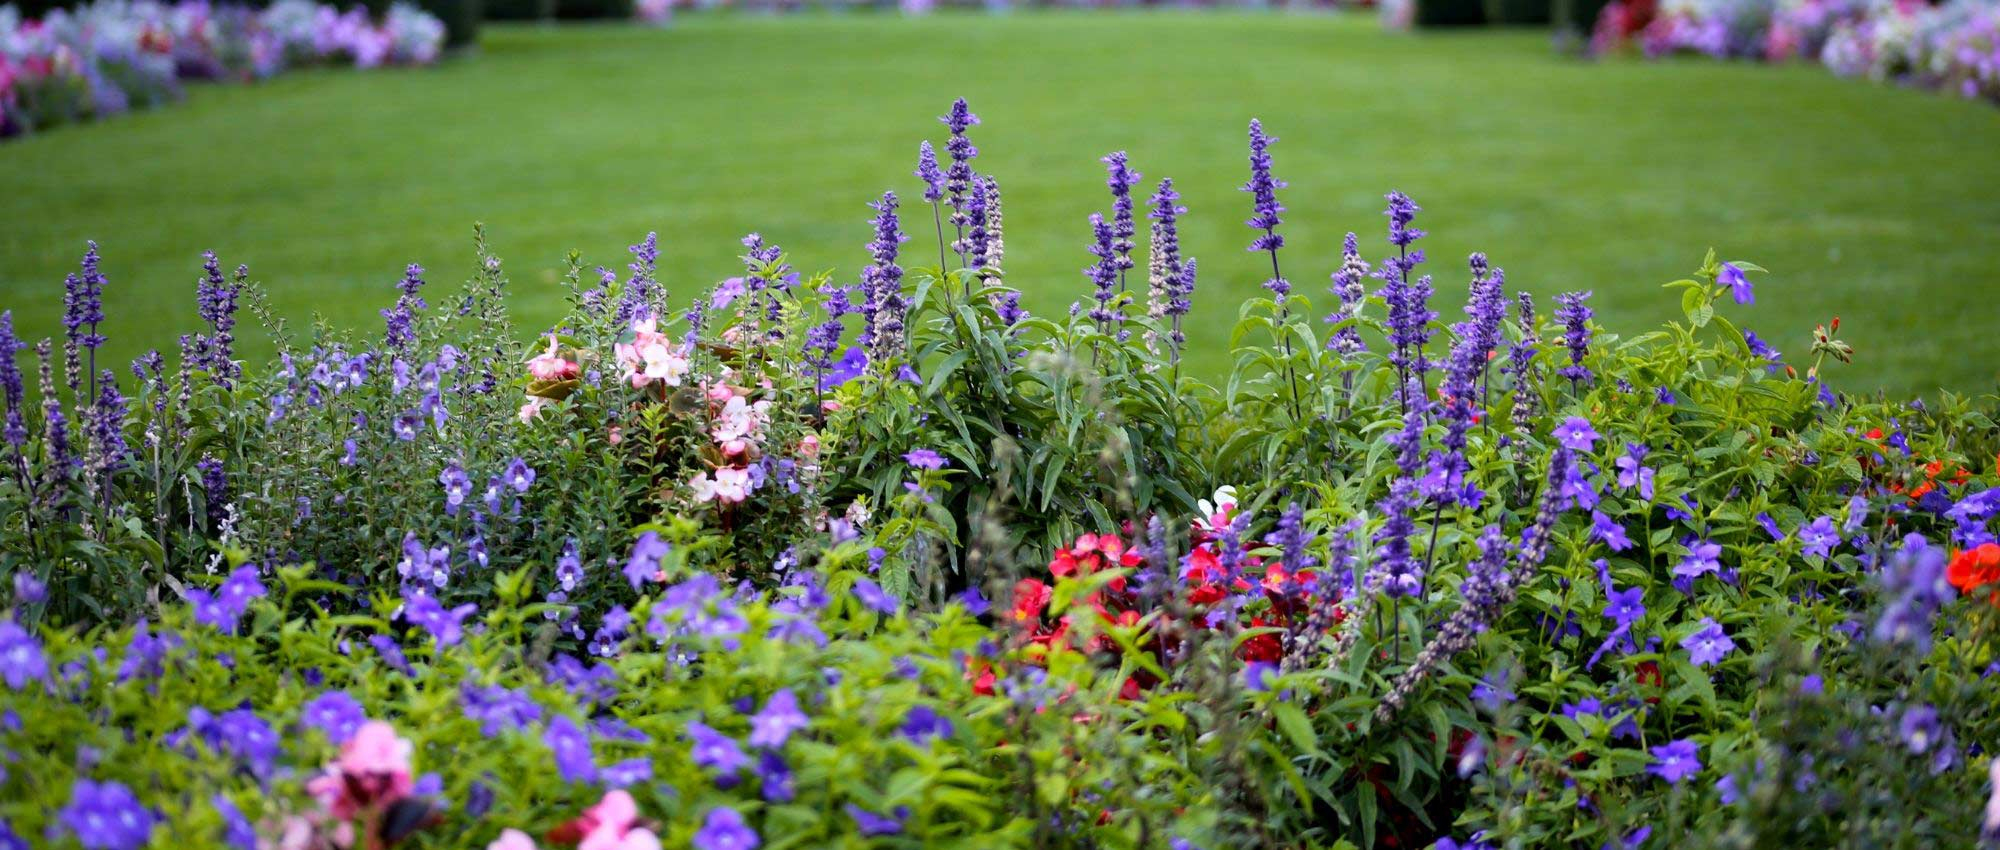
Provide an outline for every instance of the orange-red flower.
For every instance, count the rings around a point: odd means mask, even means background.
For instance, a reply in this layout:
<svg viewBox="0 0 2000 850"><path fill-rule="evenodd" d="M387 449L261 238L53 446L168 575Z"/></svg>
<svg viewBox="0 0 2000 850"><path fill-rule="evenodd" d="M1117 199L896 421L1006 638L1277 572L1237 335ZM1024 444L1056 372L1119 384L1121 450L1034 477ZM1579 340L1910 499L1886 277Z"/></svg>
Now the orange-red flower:
<svg viewBox="0 0 2000 850"><path fill-rule="evenodd" d="M1983 587L1989 588L2000 586L2000 543L1987 543L1978 547L1957 552L1947 566L1947 577L1950 583L1964 593L1969 594ZM1988 600L2000 606L2000 590L1994 590Z"/></svg>

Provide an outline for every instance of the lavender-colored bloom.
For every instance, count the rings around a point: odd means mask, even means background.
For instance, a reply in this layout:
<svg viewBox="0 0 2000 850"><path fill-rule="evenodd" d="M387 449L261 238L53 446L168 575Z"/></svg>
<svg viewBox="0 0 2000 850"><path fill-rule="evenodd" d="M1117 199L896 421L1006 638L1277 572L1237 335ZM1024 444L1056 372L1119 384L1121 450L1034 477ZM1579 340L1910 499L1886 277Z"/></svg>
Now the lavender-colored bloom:
<svg viewBox="0 0 2000 850"><path fill-rule="evenodd" d="M14 603L18 606L30 606L39 604L46 600L47 584L25 568L14 572L12 582Z"/></svg>
<svg viewBox="0 0 2000 850"><path fill-rule="evenodd" d="M1400 402L1405 409L1422 404L1424 376L1432 365L1423 352L1431 337L1430 323L1437 315L1429 307L1431 284L1429 276L1412 279L1413 270L1425 260L1423 250L1410 250L1409 246L1424 235L1424 231L1409 227L1420 208L1406 194L1391 191L1386 197L1388 204L1385 214L1390 218L1389 241L1398 248L1398 255L1383 260L1375 275L1384 282L1380 294L1387 306L1388 338L1393 349L1388 358L1403 386ZM1409 386L1412 381L1419 391L1412 396Z"/></svg>
<svg viewBox="0 0 2000 850"><path fill-rule="evenodd" d="M84 422L89 449L86 470L102 485L113 475L127 466L131 453L124 436L123 428L128 409L126 401L118 389L112 372L106 368L99 378L101 385L96 403L85 411Z"/></svg>
<svg viewBox="0 0 2000 850"><path fill-rule="evenodd" d="M903 271L897 262L900 244L908 239L901 231L897 214L897 198L893 192L885 192L879 202L870 206L878 212L873 220L874 236L867 246L871 256L871 264L863 270L861 286L864 299L862 310L864 325L860 339L872 363L891 364L903 349L907 306L901 290Z"/></svg>
<svg viewBox="0 0 2000 850"><path fill-rule="evenodd" d="M796 797L795 776L779 753L767 750L761 753L754 770L758 780L761 794L767 802L783 803L792 801Z"/></svg>
<svg viewBox="0 0 2000 850"><path fill-rule="evenodd" d="M741 769L749 764L749 760L733 739L698 721L689 721L684 729L692 744L691 758L698 767L714 770L722 779L733 779Z"/></svg>
<svg viewBox="0 0 2000 850"><path fill-rule="evenodd" d="M98 332L98 325L103 321L102 290L107 280L100 270L100 259L97 243L89 240L79 273L66 276L63 323L65 328L65 372L70 390L84 400L95 394L94 388L87 394L80 391L80 376L88 374L94 381L98 374L94 366L96 351L107 339ZM81 361L82 351L88 349L91 363L87 366Z"/></svg>
<svg viewBox="0 0 2000 850"><path fill-rule="evenodd" d="M1369 264L1361 258L1356 233L1348 232L1343 243L1341 268L1332 274L1331 290L1340 307L1325 318L1328 323L1335 324L1359 317L1367 295L1365 282L1370 270ZM1350 325L1333 330L1326 345L1327 349L1345 356L1357 354L1367 349L1358 327Z"/></svg>
<svg viewBox="0 0 2000 850"><path fill-rule="evenodd" d="M1930 648L1933 630L1932 618L1942 606L1955 598L1956 593L1948 578L1945 553L1939 547L1906 545L1895 553L1877 574L1880 596L1887 601L1870 633L1874 640L1884 644L1908 644L1920 655Z"/></svg>
<svg viewBox="0 0 2000 850"><path fill-rule="evenodd" d="M1552 435L1566 447L1575 452L1588 452L1594 449L1594 443L1600 437L1589 421L1581 417L1573 417L1568 418L1552 432Z"/></svg>
<svg viewBox="0 0 2000 850"><path fill-rule="evenodd" d="M36 637L11 619L0 620L0 678L11 690L22 690L31 682L42 682L48 679L48 664L42 645Z"/></svg>
<svg viewBox="0 0 2000 850"><path fill-rule="evenodd" d="M234 360L233 331L239 295L247 284L248 270L246 266L238 266L233 280L224 280L216 254L212 251L204 253L204 275L197 284L197 304L200 317L210 325L210 332L197 340L195 345L196 363L190 364L206 370L217 385L226 388L232 387L241 370Z"/></svg>
<svg viewBox="0 0 2000 850"><path fill-rule="evenodd" d="M1641 497L1649 502L1654 498L1655 492L1654 484L1656 472L1653 468L1642 465L1644 460L1649 451L1648 447L1641 443L1628 443L1626 453L1615 459L1614 464L1617 470L1617 482L1620 487L1631 488L1636 487Z"/></svg>
<svg viewBox="0 0 2000 850"><path fill-rule="evenodd" d="M1767 361L1765 368L1767 372L1774 373L1779 369L1782 354L1773 348L1753 331L1746 329L1743 331L1745 344L1751 355Z"/></svg>
<svg viewBox="0 0 2000 850"><path fill-rule="evenodd" d="M422 588L426 586L443 587L448 584L450 571L450 547L444 546L426 548L413 532L407 532L402 545L403 557L397 564L397 571L408 587Z"/></svg>
<svg viewBox="0 0 2000 850"><path fill-rule="evenodd" d="M1303 573L1318 565L1317 559L1311 555L1310 550L1317 536L1305 526L1303 508L1298 502L1291 502L1281 514L1270 540L1271 544L1280 549L1280 563L1289 586L1284 590L1288 594L1305 588L1299 586Z"/></svg>
<svg viewBox="0 0 2000 850"><path fill-rule="evenodd" d="M597 775L592 744L588 733L568 715L558 714L550 721L543 736L543 741L550 749L560 777L565 782L579 783L593 781Z"/></svg>
<svg viewBox="0 0 2000 850"><path fill-rule="evenodd" d="M1673 569L1673 574L1678 577L1691 579L1702 575L1718 572L1721 566L1719 559L1723 548L1719 544L1704 540L1693 540L1687 543L1688 553Z"/></svg>
<svg viewBox="0 0 2000 850"><path fill-rule="evenodd" d="M1830 558L1833 548L1842 544L1842 538L1831 517L1822 515L1798 530L1798 538L1803 546L1802 555Z"/></svg>
<svg viewBox="0 0 2000 850"><path fill-rule="evenodd" d="M254 827L238 806L224 794L216 793L210 800L223 820L223 828L219 836L222 845L235 850L256 850L258 842Z"/></svg>
<svg viewBox="0 0 2000 850"><path fill-rule="evenodd" d="M634 259L628 265L629 276L624 286L613 320L617 326L624 327L634 320L652 317L656 305L665 300L656 280L656 271L659 252L657 233L649 232L641 242L627 247ZM607 284L613 279L607 274Z"/></svg>
<svg viewBox="0 0 2000 850"><path fill-rule="evenodd" d="M17 353L27 347L15 334L11 311L0 312L0 401L5 407L4 426L0 426L0 439L15 449L15 463L25 489L27 469L20 453L29 438L23 411L25 400L24 380L17 361Z"/></svg>
<svg viewBox="0 0 2000 850"><path fill-rule="evenodd" d="M646 531L635 541L632 551L623 571L634 591L646 582L656 580L660 570L660 561L671 549L670 544L660 538L656 532Z"/></svg>
<svg viewBox="0 0 2000 850"><path fill-rule="evenodd" d="M364 708L345 692L336 690L321 694L306 704L301 711L300 722L310 728L318 729L325 733L329 741L337 746L345 744L367 720Z"/></svg>
<svg viewBox="0 0 2000 850"><path fill-rule="evenodd" d="M422 278L424 270L420 265L412 263L406 268L404 278L398 283L399 297L393 306L380 311L386 325L385 342L391 349L404 350L414 344L416 338L414 326L417 311L427 309L427 304L420 294L425 282Z"/></svg>
<svg viewBox="0 0 2000 850"><path fill-rule="evenodd" d="M160 817L141 803L127 786L115 781L96 782L79 777L72 785L69 802L57 814L61 823L85 850L135 850L147 846Z"/></svg>
<svg viewBox="0 0 2000 850"><path fill-rule="evenodd" d="M719 806L708 810L701 827L692 838L692 844L695 850L755 850L761 843L760 838L734 809L724 806Z"/></svg>
<svg viewBox="0 0 2000 850"><path fill-rule="evenodd" d="M1587 303L1592 291L1562 293L1555 298L1559 306L1554 317L1564 327L1564 342L1570 356L1570 365L1558 368L1555 373L1577 385L1591 381L1595 375L1584 363L1592 338L1592 332L1589 325L1594 313Z"/></svg>
<svg viewBox="0 0 2000 850"><path fill-rule="evenodd" d="M1092 213L1089 220L1093 239L1088 252L1098 260L1082 271L1092 284L1094 305L1087 316L1096 323L1099 331L1106 334L1111 333L1114 325L1122 322L1124 318L1118 287L1119 271L1112 228L1099 213Z"/></svg>
<svg viewBox="0 0 2000 850"><path fill-rule="evenodd" d="M1676 785L1701 771L1702 766L1698 757L1699 745L1690 739L1682 739L1654 747L1650 750L1655 762L1647 768L1648 772Z"/></svg>
<svg viewBox="0 0 2000 850"><path fill-rule="evenodd" d="M847 803L843 808L854 822L860 835L866 837L896 835L901 833L909 812L908 808L900 806L889 816L880 815L864 809L853 803Z"/></svg>
<svg viewBox="0 0 2000 850"><path fill-rule="evenodd" d="M1898 722L1898 735L1912 754L1922 755L1938 743L1942 729L1937 710L1928 704L1916 704L1905 709Z"/></svg>
<svg viewBox="0 0 2000 850"><path fill-rule="evenodd" d="M1753 287L1742 269L1733 263L1724 262L1717 275L1717 283L1729 288L1735 302L1741 306L1755 303Z"/></svg>
<svg viewBox="0 0 2000 850"><path fill-rule="evenodd" d="M1681 647L1689 650L1691 662L1702 667L1710 666L1720 661L1736 648L1735 644L1718 623L1712 618L1703 618L1698 629L1684 637L1680 642Z"/></svg>
<svg viewBox="0 0 2000 850"><path fill-rule="evenodd" d="M502 480L518 494L525 494L536 479L536 471L528 465L524 459L517 457L511 460L502 474Z"/></svg>
<svg viewBox="0 0 2000 850"><path fill-rule="evenodd" d="M542 713L540 706L534 702L525 689L508 689L498 685L479 687L468 682L461 687L461 698L464 714L469 718L480 722L482 733L488 737L495 737L509 731L517 731L541 719Z"/></svg>
<svg viewBox="0 0 2000 850"><path fill-rule="evenodd" d="M1613 520L1602 512L1592 510L1592 535L1603 542L1614 552L1623 552L1634 545L1622 525Z"/></svg>
<svg viewBox="0 0 2000 850"><path fill-rule="evenodd" d="M646 758L641 757L623 760L600 768L598 779L607 787L615 789L631 787L650 781L652 777L652 762Z"/></svg>
<svg viewBox="0 0 2000 850"><path fill-rule="evenodd" d="M1392 596L1412 596L1420 592L1422 581L1422 565L1411 557L1410 540L1415 533L1415 524L1410 515L1416 504L1416 482L1409 476L1417 462L1415 457L1423 429L1423 417L1420 408L1411 408L1405 416L1404 428L1396 435L1393 446L1398 449L1398 463L1405 471L1393 480L1388 494L1379 507L1386 520L1374 538L1377 546L1376 556L1363 585L1368 592L1386 592Z"/></svg>
<svg viewBox="0 0 2000 850"><path fill-rule="evenodd" d="M939 470L949 465L949 461L934 451L926 448L918 448L903 455L904 460L913 468L928 470Z"/></svg>
<svg viewBox="0 0 2000 850"><path fill-rule="evenodd" d="M926 704L919 704L908 711L900 728L900 734L909 741L920 744L932 739L947 738L954 734L954 728L951 721Z"/></svg>
<svg viewBox="0 0 2000 850"><path fill-rule="evenodd" d="M775 749L783 746L793 732L807 728L811 722L800 709L798 699L791 689L782 689L772 694L762 709L751 718L752 730L746 741L750 746Z"/></svg>
<svg viewBox="0 0 2000 850"><path fill-rule="evenodd" d="M248 708L239 708L224 713L214 719L214 741L217 749L233 758L254 776L267 779L274 769L280 748L280 738L270 725Z"/></svg>
<svg viewBox="0 0 2000 850"><path fill-rule="evenodd" d="M1100 159L1107 167L1108 175L1107 184L1113 198L1111 231L1114 262L1118 271L1121 291L1126 289L1125 273L1136 266L1131 256L1135 243L1136 229L1131 191L1142 175L1129 168L1125 151L1116 151Z"/></svg>
<svg viewBox="0 0 2000 850"><path fill-rule="evenodd" d="M1244 686L1247 691L1260 693L1269 692L1280 671L1276 664L1264 661L1252 661L1244 667Z"/></svg>
<svg viewBox="0 0 2000 850"><path fill-rule="evenodd" d="M945 173L941 170L933 145L926 140L920 143L918 167L915 174L925 185L923 197L926 202L935 204L942 199L944 193Z"/></svg>
<svg viewBox="0 0 2000 850"><path fill-rule="evenodd" d="M857 577L854 581L852 591L855 597L866 607L881 614L894 616L899 610L900 604L897 599L886 592L875 582L865 577Z"/></svg>
<svg viewBox="0 0 2000 850"><path fill-rule="evenodd" d="M1273 177L1269 146L1278 140L1266 134L1260 121L1253 119L1249 126L1251 179L1240 189L1253 195L1253 217L1246 222L1251 229L1261 231L1247 249L1253 252L1264 251L1272 255L1273 275L1263 286L1272 292L1277 303L1282 307L1290 292L1290 284L1277 271L1276 253L1284 244L1284 238L1275 230L1282 223L1281 214L1285 209L1278 201L1276 191L1288 184Z"/></svg>
<svg viewBox="0 0 2000 850"><path fill-rule="evenodd" d="M457 644L463 639L463 621L477 610L473 603L465 603L446 610L432 595L405 594L404 599L403 616L409 622L425 630L433 636L435 647L439 649Z"/></svg>
<svg viewBox="0 0 2000 850"><path fill-rule="evenodd" d="M967 103L962 97L955 100L948 114L939 118L951 132L945 147L952 163L946 168L944 190L947 202L952 209L950 221L962 234L970 222L967 210L970 189L975 176L970 163L979 153L966 134L967 129L980 123L978 116L970 111Z"/></svg>

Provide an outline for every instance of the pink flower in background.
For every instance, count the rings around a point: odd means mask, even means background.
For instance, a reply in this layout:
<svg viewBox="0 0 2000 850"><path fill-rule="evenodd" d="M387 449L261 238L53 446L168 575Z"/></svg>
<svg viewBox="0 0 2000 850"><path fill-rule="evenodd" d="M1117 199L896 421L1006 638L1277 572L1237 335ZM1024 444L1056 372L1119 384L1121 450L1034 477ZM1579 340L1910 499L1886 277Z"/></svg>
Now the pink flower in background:
<svg viewBox="0 0 2000 850"><path fill-rule="evenodd" d="M548 348L544 352L529 360L528 367L532 376L541 381L559 381L575 379L580 373L580 368L577 363L559 356L559 345L553 333L548 338L549 342Z"/></svg>
<svg viewBox="0 0 2000 850"><path fill-rule="evenodd" d="M537 845L531 837L517 829L510 828L503 831L500 837L488 845L487 850L537 850Z"/></svg>

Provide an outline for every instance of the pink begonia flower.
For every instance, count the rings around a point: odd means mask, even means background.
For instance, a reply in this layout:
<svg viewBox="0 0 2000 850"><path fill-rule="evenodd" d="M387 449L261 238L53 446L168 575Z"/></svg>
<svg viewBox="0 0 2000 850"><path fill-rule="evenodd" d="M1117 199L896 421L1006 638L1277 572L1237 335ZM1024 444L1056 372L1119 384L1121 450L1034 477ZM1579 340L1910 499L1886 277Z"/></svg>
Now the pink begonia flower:
<svg viewBox="0 0 2000 850"><path fill-rule="evenodd" d="M576 363L561 357L558 353L559 343L552 333L548 338L549 344L545 352L529 360L528 367L532 377L542 381L557 381L573 379L579 375L580 367Z"/></svg>
<svg viewBox="0 0 2000 850"><path fill-rule="evenodd" d="M542 411L553 403L550 399L537 396L528 396L518 412L517 417L522 424L527 424L540 417Z"/></svg>
<svg viewBox="0 0 2000 850"><path fill-rule="evenodd" d="M536 843L529 835L516 829L509 828L504 830L498 839L488 845L487 850L538 850Z"/></svg>
<svg viewBox="0 0 2000 850"><path fill-rule="evenodd" d="M798 449L800 455L809 458L817 457L820 449L820 441L817 435L809 434L801 439Z"/></svg>
<svg viewBox="0 0 2000 850"><path fill-rule="evenodd" d="M413 788L410 763L412 744L397 736L391 724L378 720L365 723L343 747L339 759L321 774L308 781L306 788L334 818L345 820L353 817L365 808L387 804L407 796Z"/></svg>
<svg viewBox="0 0 2000 850"><path fill-rule="evenodd" d="M690 481L695 502L719 501L729 503L740 503L746 499L750 491L750 472L746 469L724 467L715 471L712 478L698 473Z"/></svg>

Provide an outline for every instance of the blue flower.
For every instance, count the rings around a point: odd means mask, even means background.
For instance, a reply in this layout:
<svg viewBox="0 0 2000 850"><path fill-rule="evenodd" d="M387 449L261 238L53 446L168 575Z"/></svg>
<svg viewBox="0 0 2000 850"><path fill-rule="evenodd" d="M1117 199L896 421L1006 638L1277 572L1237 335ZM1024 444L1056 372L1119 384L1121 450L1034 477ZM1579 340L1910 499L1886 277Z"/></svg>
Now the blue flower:
<svg viewBox="0 0 2000 850"><path fill-rule="evenodd" d="M720 778L733 779L741 769L749 764L749 759L733 739L698 721L689 721L684 729L691 742L691 758L697 766L714 770Z"/></svg>
<svg viewBox="0 0 2000 850"><path fill-rule="evenodd" d="M1581 417L1571 416L1555 428L1552 434L1561 444L1573 451L1586 452L1593 450L1595 441L1600 438L1589 421Z"/></svg>
<svg viewBox="0 0 2000 850"><path fill-rule="evenodd" d="M751 718L752 730L746 741L752 746L775 749L783 746L793 732L807 728L811 722L801 710L794 691L784 688L772 694L761 711Z"/></svg>
<svg viewBox="0 0 2000 850"><path fill-rule="evenodd" d="M856 577L852 589L854 596L868 608L885 615L895 615L899 610L899 603L897 599L886 592L876 582L864 577Z"/></svg>
<svg viewBox="0 0 2000 850"><path fill-rule="evenodd" d="M889 816L879 815L862 808L852 802L843 806L847 814L853 819L860 834L865 837L896 835L902 833L904 822L910 813L908 807L900 806Z"/></svg>
<svg viewBox="0 0 2000 850"><path fill-rule="evenodd" d="M1622 526L1600 511L1592 510L1592 534L1607 545L1614 552L1623 552L1634 545Z"/></svg>
<svg viewBox="0 0 2000 850"><path fill-rule="evenodd" d="M760 838L734 809L724 806L719 806L709 810L701 827L692 838L693 847L697 850L755 850L760 844Z"/></svg>
<svg viewBox="0 0 2000 850"><path fill-rule="evenodd" d="M147 845L159 819L155 813L140 803L127 786L115 781L97 782L79 777L73 784L69 803L60 810L59 819L85 850L137 850Z"/></svg>
<svg viewBox="0 0 2000 850"><path fill-rule="evenodd" d="M1716 278L1718 283L1729 288L1736 303L1743 305L1753 304L1755 300L1752 286L1741 268L1732 263L1724 262Z"/></svg>
<svg viewBox="0 0 2000 850"><path fill-rule="evenodd" d="M1842 539L1831 517L1822 515L1798 530L1798 537L1803 546L1802 555L1830 558L1833 548L1841 544Z"/></svg>
<svg viewBox="0 0 2000 850"><path fill-rule="evenodd" d="M949 461L933 450L923 448L919 448L902 455L906 462L913 468L932 470L939 470L949 465Z"/></svg>
<svg viewBox="0 0 2000 850"><path fill-rule="evenodd" d="M1690 653L1690 660L1696 665L1706 667L1719 662L1737 647L1719 624L1712 618L1703 618L1699 628L1682 639L1680 645Z"/></svg>
<svg viewBox="0 0 2000 850"><path fill-rule="evenodd" d="M31 681L47 681L48 669L46 657L38 639L10 619L0 621L0 680L4 680L10 689L21 690Z"/></svg>
<svg viewBox="0 0 2000 850"><path fill-rule="evenodd" d="M1698 757L1699 745L1690 739L1682 739L1651 748L1650 752L1655 762L1647 768L1648 772L1671 783L1677 784L1698 773L1702 767Z"/></svg>
<svg viewBox="0 0 2000 850"><path fill-rule="evenodd" d="M567 715L557 715L548 725L543 738L544 742L551 750L560 777L567 782L588 782L594 779L597 773L591 741L588 733Z"/></svg>

